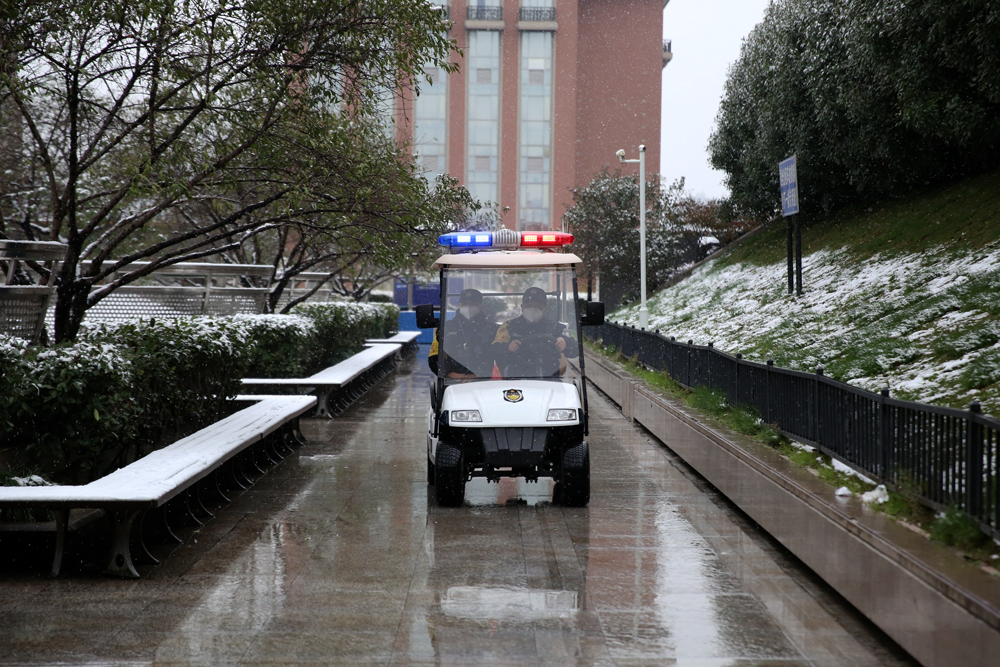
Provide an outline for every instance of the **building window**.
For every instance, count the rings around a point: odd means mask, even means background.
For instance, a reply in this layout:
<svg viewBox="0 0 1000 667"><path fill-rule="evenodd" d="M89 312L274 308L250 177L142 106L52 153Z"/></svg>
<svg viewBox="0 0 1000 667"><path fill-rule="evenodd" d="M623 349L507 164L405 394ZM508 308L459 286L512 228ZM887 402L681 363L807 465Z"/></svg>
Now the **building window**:
<svg viewBox="0 0 1000 667"><path fill-rule="evenodd" d="M439 68L429 67L424 70L426 77L421 83L420 93L414 104L414 132L413 136L414 150L426 178L432 182L440 175L446 172L447 164L447 138L448 74ZM425 79L430 78L431 84Z"/></svg>
<svg viewBox="0 0 1000 667"><path fill-rule="evenodd" d="M521 32L520 130L519 165L519 219L521 229L530 231L551 229L552 139L552 53L553 47L552 32Z"/></svg>
<svg viewBox="0 0 1000 667"><path fill-rule="evenodd" d="M497 31L474 30L468 32L467 68L469 78L467 108L467 153L466 186L471 195L482 202L499 202L499 118L500 96L500 47L501 33Z"/></svg>

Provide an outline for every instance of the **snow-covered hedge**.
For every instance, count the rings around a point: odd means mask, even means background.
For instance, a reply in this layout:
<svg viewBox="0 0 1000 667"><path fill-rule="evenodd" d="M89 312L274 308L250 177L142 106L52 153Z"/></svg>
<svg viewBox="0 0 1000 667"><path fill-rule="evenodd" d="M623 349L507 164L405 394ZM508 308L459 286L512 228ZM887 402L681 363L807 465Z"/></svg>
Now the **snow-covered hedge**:
<svg viewBox="0 0 1000 667"><path fill-rule="evenodd" d="M13 463L15 469L36 470L61 483L85 483L211 423L231 409L228 399L241 391L241 377L285 377L311 373L360 349L366 337L383 337L396 328L398 310L394 305L338 304L303 307L297 315L271 315L145 320L122 324L85 326L75 343L48 348L29 346L20 339L0 336L0 467Z"/></svg>

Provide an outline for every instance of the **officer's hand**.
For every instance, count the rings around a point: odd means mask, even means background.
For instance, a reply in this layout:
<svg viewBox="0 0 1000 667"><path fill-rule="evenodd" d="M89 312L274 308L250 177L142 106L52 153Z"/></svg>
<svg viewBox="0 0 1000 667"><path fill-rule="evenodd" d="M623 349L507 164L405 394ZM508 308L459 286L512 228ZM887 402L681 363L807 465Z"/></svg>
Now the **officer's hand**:
<svg viewBox="0 0 1000 667"><path fill-rule="evenodd" d="M559 352L563 352L566 348L566 342L564 338L560 337L555 340L555 347Z"/></svg>
<svg viewBox="0 0 1000 667"><path fill-rule="evenodd" d="M510 352L517 352L521 345L521 341L516 339L511 341L508 347Z"/></svg>

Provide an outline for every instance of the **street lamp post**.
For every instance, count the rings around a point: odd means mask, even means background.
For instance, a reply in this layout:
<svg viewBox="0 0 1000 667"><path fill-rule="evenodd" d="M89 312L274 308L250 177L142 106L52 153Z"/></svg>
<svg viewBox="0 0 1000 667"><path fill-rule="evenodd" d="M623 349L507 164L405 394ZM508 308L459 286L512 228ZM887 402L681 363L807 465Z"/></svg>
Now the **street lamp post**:
<svg viewBox="0 0 1000 667"><path fill-rule="evenodd" d="M641 301L639 315L640 329L648 329L649 316L646 299L646 233L645 178L645 154L646 148L644 144L638 146L639 154L639 159L625 159L625 153L623 149L618 150L616 154L621 163L639 163L639 180L640 238L640 284Z"/></svg>

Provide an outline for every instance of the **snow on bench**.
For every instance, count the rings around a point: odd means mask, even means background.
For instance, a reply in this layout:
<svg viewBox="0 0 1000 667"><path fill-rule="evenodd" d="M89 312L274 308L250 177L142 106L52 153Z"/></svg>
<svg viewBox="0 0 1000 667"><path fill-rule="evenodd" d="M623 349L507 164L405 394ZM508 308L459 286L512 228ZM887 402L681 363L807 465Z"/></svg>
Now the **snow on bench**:
<svg viewBox="0 0 1000 667"><path fill-rule="evenodd" d="M385 376L393 367L402 347L399 342L372 344L364 350L322 371L306 378L244 378L242 381L245 386L289 386L314 388L317 400L315 417L331 418L337 407L343 408L363 393L371 384Z"/></svg>
<svg viewBox="0 0 1000 667"><path fill-rule="evenodd" d="M271 442L274 447L273 453L282 459L280 438L265 439L281 430L289 434L297 434L297 419L316 405L316 398L311 396L237 396L238 401L251 401L252 405L97 480L81 486L34 486L0 487L0 507L41 507L56 511L56 550L52 573L55 577L60 569L68 517L71 509L90 508L103 509L111 513L114 521L114 542L106 573L138 578L129 547L132 527L137 517L146 510L158 508L216 472L220 467L251 448ZM139 529L139 544L148 555ZM235 480L242 486L238 471L234 471ZM193 500L200 504L200 495ZM191 508L186 510L195 518Z"/></svg>
<svg viewBox="0 0 1000 667"><path fill-rule="evenodd" d="M416 349L417 345L417 340L422 333L421 331L401 331L388 338L382 339L367 339L365 343L374 344L396 343L402 345L404 350Z"/></svg>

